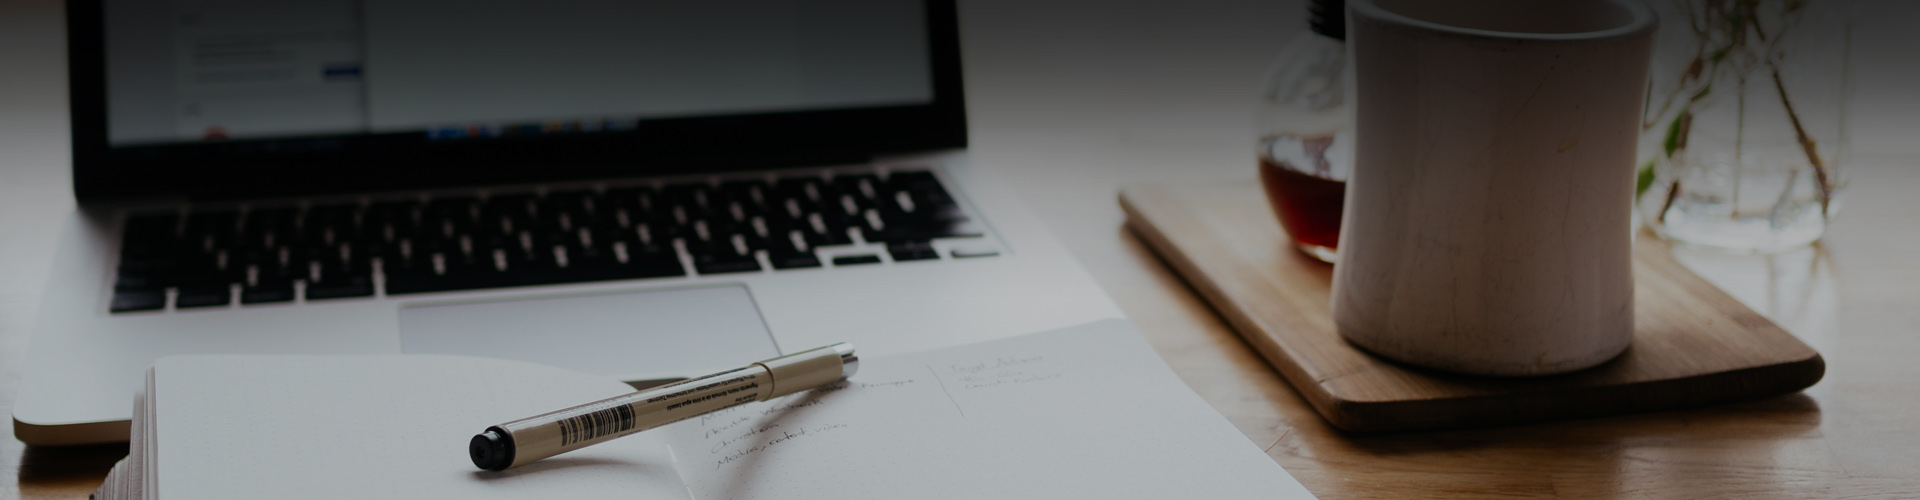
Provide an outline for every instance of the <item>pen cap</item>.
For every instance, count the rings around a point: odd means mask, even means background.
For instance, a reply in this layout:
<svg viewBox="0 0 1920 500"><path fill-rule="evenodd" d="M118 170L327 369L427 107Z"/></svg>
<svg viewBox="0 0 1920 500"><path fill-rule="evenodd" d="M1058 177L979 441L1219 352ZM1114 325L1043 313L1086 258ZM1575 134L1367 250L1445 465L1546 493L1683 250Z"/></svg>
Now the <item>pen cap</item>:
<svg viewBox="0 0 1920 500"><path fill-rule="evenodd" d="M773 381L773 387L765 399L771 399L832 383L852 374L848 368L857 366L857 359L850 345L842 343L767 360L757 363L767 368Z"/></svg>

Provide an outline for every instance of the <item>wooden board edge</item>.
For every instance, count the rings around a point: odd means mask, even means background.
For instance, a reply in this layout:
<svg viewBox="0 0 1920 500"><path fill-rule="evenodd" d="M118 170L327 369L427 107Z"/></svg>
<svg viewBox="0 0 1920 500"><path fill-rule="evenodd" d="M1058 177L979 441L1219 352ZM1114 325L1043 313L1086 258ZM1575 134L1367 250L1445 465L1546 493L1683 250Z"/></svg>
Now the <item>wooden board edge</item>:
<svg viewBox="0 0 1920 500"><path fill-rule="evenodd" d="M1814 354L1800 360L1683 378L1593 388L1573 393L1543 393L1516 395L1530 408L1516 412L1514 404L1491 404L1473 400L1511 399L1516 396L1497 396L1390 402L1345 400L1336 395L1330 397L1332 411L1320 412L1334 427L1350 434L1372 434L1481 428L1687 409L1797 393L1816 384L1825 377L1825 364L1822 355ZM1407 415L1433 414L1429 419L1411 419Z"/></svg>
<svg viewBox="0 0 1920 500"><path fill-rule="evenodd" d="M1258 353L1299 394L1324 417L1329 415L1335 400L1332 393L1297 364L1287 362L1286 348L1275 339L1247 332L1262 332L1255 320L1234 306L1232 298L1216 284L1192 278L1205 275L1201 266L1184 253L1157 226L1170 222L1197 224L1197 221L1152 221L1138 205L1151 202L1162 209L1153 213L1168 213L1172 211L1192 217L1178 202L1172 202L1166 188L1153 185L1123 186L1117 199L1126 217L1126 226L1175 271L1174 275L1197 293L1215 314L1226 320L1231 330Z"/></svg>

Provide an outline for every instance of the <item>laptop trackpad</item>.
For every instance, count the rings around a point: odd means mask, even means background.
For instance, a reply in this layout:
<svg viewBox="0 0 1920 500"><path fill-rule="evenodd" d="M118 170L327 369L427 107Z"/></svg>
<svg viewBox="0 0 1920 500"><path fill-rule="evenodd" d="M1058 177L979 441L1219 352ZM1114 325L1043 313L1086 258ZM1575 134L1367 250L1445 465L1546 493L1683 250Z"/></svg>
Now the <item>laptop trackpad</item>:
<svg viewBox="0 0 1920 500"><path fill-rule="evenodd" d="M474 302L410 305L400 308L401 351L410 354L453 354L520 360L634 381L695 376L737 367L779 355L776 346L745 285L721 285L599 294L534 297Z"/></svg>

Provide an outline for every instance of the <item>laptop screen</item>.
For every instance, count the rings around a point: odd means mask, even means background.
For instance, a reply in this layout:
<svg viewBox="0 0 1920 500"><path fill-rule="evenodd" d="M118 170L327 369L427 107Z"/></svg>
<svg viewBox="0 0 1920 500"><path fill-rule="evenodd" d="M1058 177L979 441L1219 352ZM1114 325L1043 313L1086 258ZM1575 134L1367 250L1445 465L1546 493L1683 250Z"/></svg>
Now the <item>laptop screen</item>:
<svg viewBox="0 0 1920 500"><path fill-rule="evenodd" d="M967 143L955 2L944 0L72 0L67 2L75 193L80 198L166 195L199 198L253 197L798 166L863 161L878 154L962 147Z"/></svg>
<svg viewBox="0 0 1920 500"><path fill-rule="evenodd" d="M209 141L378 133L416 133L437 140L632 130L642 119L925 104L934 99L923 4L896 0L574 0L533 2L505 0L108 0L104 7L108 143L113 147Z"/></svg>

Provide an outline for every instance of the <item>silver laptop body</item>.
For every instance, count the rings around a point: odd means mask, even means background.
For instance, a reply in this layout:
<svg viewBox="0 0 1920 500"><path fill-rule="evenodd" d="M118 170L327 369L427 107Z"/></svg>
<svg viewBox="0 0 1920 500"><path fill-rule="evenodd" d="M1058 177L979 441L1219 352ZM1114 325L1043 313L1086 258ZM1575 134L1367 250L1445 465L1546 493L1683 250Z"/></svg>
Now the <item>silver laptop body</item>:
<svg viewBox="0 0 1920 500"><path fill-rule="evenodd" d="M640 2L619 6L541 3L541 20L513 1L467 6L465 23L420 24L445 1L264 2L223 10L223 3L69 2L78 207L65 221L14 407L15 435L32 446L124 441L133 395L147 366L159 356L194 353L360 354L446 353L523 359L639 382L695 376L773 355L844 341L874 355L946 346L1121 316L1117 308L1005 186L966 153L952 2L833 1L775 2L749 13ZM628 87L678 75L699 84L664 83L639 102L567 98L609 92L592 79L636 79ZM505 21L557 31L544 42L484 43ZM680 66L676 75L605 69L640 49L664 47L647 67ZM327 110L329 93L356 95L354 117ZM120 82L162 65L173 73L141 87ZM659 28L637 35L605 20L642 18ZM516 81L528 72L562 73L561 83ZM698 28L665 36L668 25L727 28L719 39ZM426 74L404 66L437 59L454 60ZM128 48L130 36L161 48ZM143 105L167 116L138 115ZM478 106L498 116L468 115Z"/></svg>

